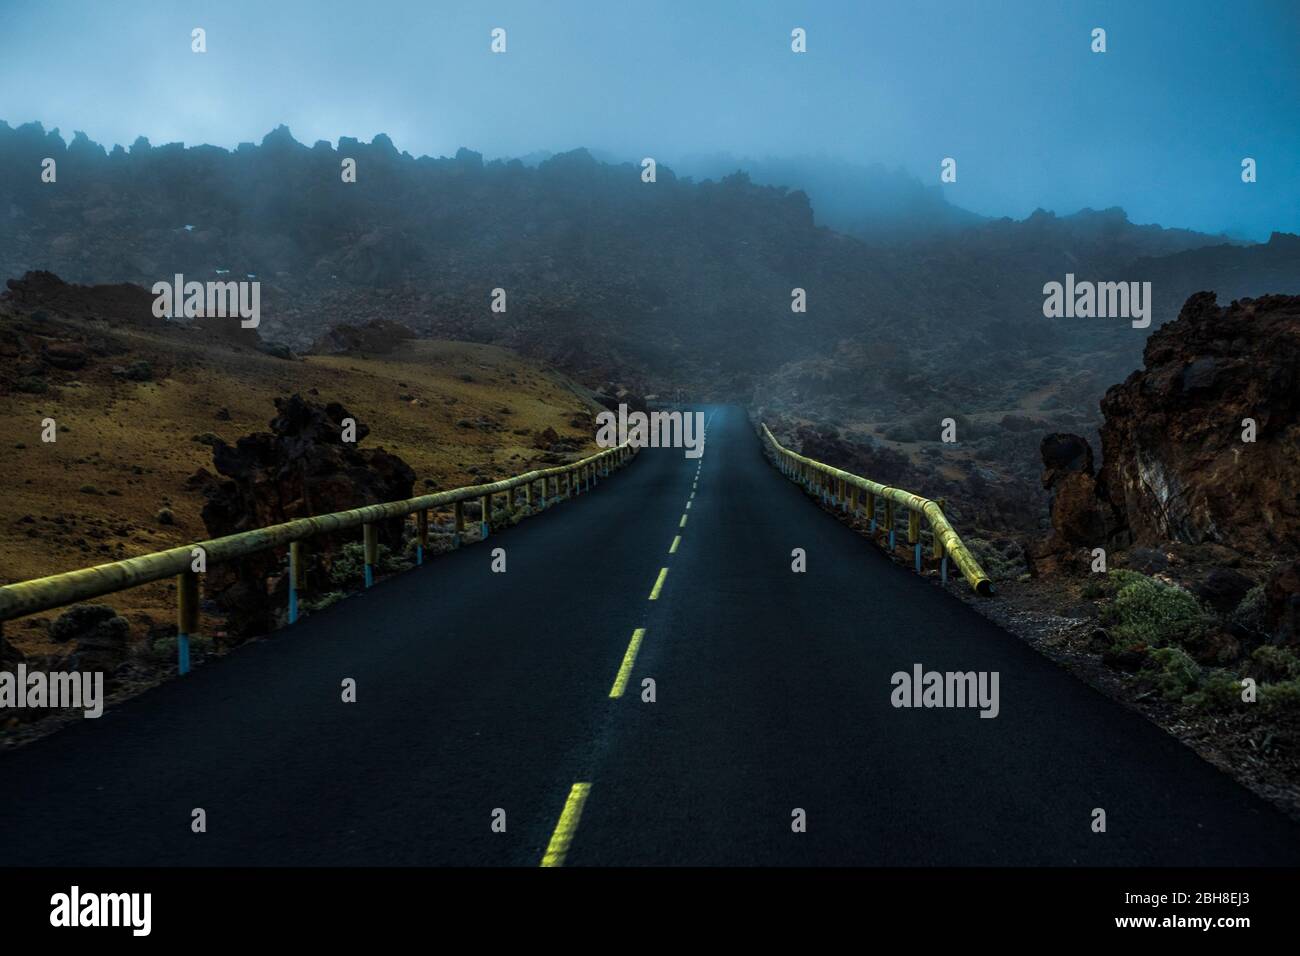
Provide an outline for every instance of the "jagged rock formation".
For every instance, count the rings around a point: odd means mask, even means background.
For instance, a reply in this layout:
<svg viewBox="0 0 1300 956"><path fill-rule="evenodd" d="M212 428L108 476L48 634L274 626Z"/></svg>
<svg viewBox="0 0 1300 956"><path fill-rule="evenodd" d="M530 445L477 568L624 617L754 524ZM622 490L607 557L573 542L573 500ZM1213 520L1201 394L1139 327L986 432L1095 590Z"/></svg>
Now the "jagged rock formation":
<svg viewBox="0 0 1300 956"><path fill-rule="evenodd" d="M1222 309L1211 292L1188 298L1177 321L1158 329L1147 342L1144 368L1108 391L1103 401L1101 493L1121 516L1136 544L1178 541L1193 544L1213 541L1258 556L1295 554L1300 546L1300 297L1272 296L1237 301ZM1255 422L1255 441L1243 441L1246 418Z"/></svg>
<svg viewBox="0 0 1300 956"><path fill-rule="evenodd" d="M1051 523L1055 540L1049 543L1048 551L1095 546L1104 543L1107 531L1107 522L1097 495L1091 446L1083 436L1066 433L1052 433L1042 440L1040 451L1044 467L1041 484L1050 494Z"/></svg>
<svg viewBox="0 0 1300 956"><path fill-rule="evenodd" d="M296 519L412 497L416 474L402 459L381 449L363 449L341 439L345 419L354 417L337 402L322 406L296 395L276 401L277 415L270 423L270 431L241 437L233 447L218 439L213 446L214 467L224 482L202 471L190 480L208 496L201 515L210 535L217 537ZM228 632L235 637L268 632L284 606L281 556L266 551L235 563L211 568L205 581L206 596L214 598L229 615ZM330 558L343 543L323 536L310 541L309 588L325 588ZM380 523L379 541L396 550L402 546L402 521ZM356 442L362 441L370 432L366 424L356 422Z"/></svg>

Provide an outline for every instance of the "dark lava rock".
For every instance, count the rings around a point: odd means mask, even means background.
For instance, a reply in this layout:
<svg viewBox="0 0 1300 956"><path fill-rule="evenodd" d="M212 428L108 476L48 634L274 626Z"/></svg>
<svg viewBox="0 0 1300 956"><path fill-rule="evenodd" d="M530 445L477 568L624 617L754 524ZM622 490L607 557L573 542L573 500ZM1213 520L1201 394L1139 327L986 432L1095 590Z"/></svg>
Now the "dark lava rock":
<svg viewBox="0 0 1300 956"><path fill-rule="evenodd" d="M76 650L72 659L73 668L82 671L100 671L111 675L126 658L130 626L127 620L119 616L113 608L106 605L80 604L68 608L50 627L50 638L60 643L76 642Z"/></svg>
<svg viewBox="0 0 1300 956"><path fill-rule="evenodd" d="M214 468L223 480L197 473L189 480L202 487L207 500L201 515L209 534L215 538L293 520L414 497L415 472L400 458L382 449L360 449L357 444L369 434L369 427L357 421L354 443L343 441L344 420L355 417L337 402L322 406L295 395L274 400L279 414L270 422L270 431L245 436L231 446L220 440L213 445ZM283 608L282 555L265 551L233 563L209 567L204 593L229 615L228 632L234 639L264 633L274 627L276 616ZM334 536L320 536L308 542L307 589L328 588L328 567L344 541L360 541L360 530L339 540ZM401 550L404 521L397 519L377 525L380 541L394 550ZM279 582L269 589L266 583L273 578Z"/></svg>
<svg viewBox="0 0 1300 956"><path fill-rule="evenodd" d="M1221 542L1247 555L1261 557L1300 552L1300 296L1270 296L1235 301L1225 308L1218 307L1213 292L1200 292L1187 299L1177 320L1153 331L1144 349L1144 367L1107 391L1101 405L1105 420L1101 428L1103 466L1098 485L1127 524L1138 544ZM1256 441L1243 441L1243 420L1255 421Z"/></svg>
<svg viewBox="0 0 1300 956"><path fill-rule="evenodd" d="M1228 568L1214 568L1192 589L1197 598L1221 614L1228 614L1237 607L1255 582L1241 572Z"/></svg>

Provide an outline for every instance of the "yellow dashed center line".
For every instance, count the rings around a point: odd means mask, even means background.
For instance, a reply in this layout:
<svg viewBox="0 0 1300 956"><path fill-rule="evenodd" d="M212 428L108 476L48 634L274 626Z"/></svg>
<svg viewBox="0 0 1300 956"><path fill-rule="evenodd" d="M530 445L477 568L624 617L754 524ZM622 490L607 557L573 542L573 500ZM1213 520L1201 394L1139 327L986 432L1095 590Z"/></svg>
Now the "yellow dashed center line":
<svg viewBox="0 0 1300 956"><path fill-rule="evenodd" d="M668 553L672 554L676 553L681 541L681 536L675 536L672 542Z"/></svg>
<svg viewBox="0 0 1300 956"><path fill-rule="evenodd" d="M686 508L689 510L691 506L691 502L689 499L686 504Z"/></svg>
<svg viewBox="0 0 1300 956"><path fill-rule="evenodd" d="M659 596L669 570L666 566L660 570L660 572L649 596L648 600L657 600Z"/></svg>
<svg viewBox="0 0 1300 956"><path fill-rule="evenodd" d="M688 515L684 514L683 515L679 524L679 528L684 528L686 524Z"/></svg>
<svg viewBox="0 0 1300 956"><path fill-rule="evenodd" d="M640 646L645 634L645 628L636 628L633 633L609 696L613 698L620 698L623 694L625 689Z"/></svg>
<svg viewBox="0 0 1300 956"><path fill-rule="evenodd" d="M580 818L583 806L592 785L586 782L576 782L572 787L547 849L540 863L541 867L557 867L562 866Z"/></svg>

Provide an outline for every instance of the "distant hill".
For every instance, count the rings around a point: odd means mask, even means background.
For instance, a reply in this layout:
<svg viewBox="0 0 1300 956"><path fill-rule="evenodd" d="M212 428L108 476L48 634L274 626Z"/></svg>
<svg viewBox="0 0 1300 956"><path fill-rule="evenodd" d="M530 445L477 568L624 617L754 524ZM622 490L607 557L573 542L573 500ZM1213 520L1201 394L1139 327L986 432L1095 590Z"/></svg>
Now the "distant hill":
<svg viewBox="0 0 1300 956"><path fill-rule="evenodd" d="M879 164L859 165L822 157L764 158L738 158L729 154L689 155L673 165L679 174L697 179L717 179L742 170L756 183L802 190L810 197L817 223L862 239L895 241L946 234L987 221L984 217L949 203L938 185L926 186L909 173Z"/></svg>
<svg viewBox="0 0 1300 956"><path fill-rule="evenodd" d="M391 320L426 334L516 347L592 381L616 380L649 392L683 385L695 394L748 400L794 363L823 362L859 370L836 400L851 400L879 418L920 402L942 401L973 409L1028 388L1023 369L1089 356L1085 369L1111 383L1137 364L1147 332L1111 320L1045 320L1041 312L1043 284L1071 273L1096 280L1155 280L1156 323L1173 318L1187 295L1217 281L1245 291L1300 292L1300 269L1285 238L1260 246L1228 245L1222 237L1132 224L1119 208L1060 216L1041 210L1022 221L973 218L901 173L871 172L880 187L865 194L876 224L894 219L931 225L857 238L818 224L816 203L794 178L804 166L772 163L698 182L660 164L657 183L642 183L638 164L603 164L583 148L535 160L487 161L468 148L451 157L412 157L385 136L304 146L283 127L235 150L136 143L107 150L77 133L70 143L36 123L14 128L0 122L0 271L14 277L41 268L82 283L133 282L147 287L180 272L190 279L254 276L262 283L262 335L303 350L339 321ZM40 181L44 157L57 160L57 183ZM340 181L344 158L357 161L357 182ZM791 312L796 287L807 291L807 313ZM506 291L506 312L491 312L492 289ZM806 187L825 190L846 168Z"/></svg>

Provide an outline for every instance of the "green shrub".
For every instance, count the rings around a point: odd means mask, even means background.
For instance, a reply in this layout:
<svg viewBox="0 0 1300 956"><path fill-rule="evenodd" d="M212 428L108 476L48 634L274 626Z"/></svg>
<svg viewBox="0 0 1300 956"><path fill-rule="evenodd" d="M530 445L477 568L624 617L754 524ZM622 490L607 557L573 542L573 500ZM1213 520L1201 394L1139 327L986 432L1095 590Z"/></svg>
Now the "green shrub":
<svg viewBox="0 0 1300 956"><path fill-rule="evenodd" d="M1300 717L1300 680L1292 680L1284 682L1258 685L1258 702L1262 709L1274 716L1283 716L1293 718Z"/></svg>
<svg viewBox="0 0 1300 956"><path fill-rule="evenodd" d="M1200 666L1182 648L1172 647L1153 648L1148 654L1149 666L1143 670L1143 674L1152 679L1162 696L1170 700L1180 700L1199 689L1202 681L1202 672Z"/></svg>
<svg viewBox="0 0 1300 956"><path fill-rule="evenodd" d="M1300 679L1300 658L1292 651L1284 647L1269 645L1264 645L1255 649L1251 656L1251 660L1255 667L1251 670L1259 672L1255 675L1260 681L1279 682Z"/></svg>
<svg viewBox="0 0 1300 956"><path fill-rule="evenodd" d="M1081 590L1081 597L1087 600L1095 600L1109 596L1112 592L1113 586L1107 575L1095 573L1090 575Z"/></svg>
<svg viewBox="0 0 1300 956"><path fill-rule="evenodd" d="M1103 616L1116 640L1139 641L1155 647L1184 643L1203 634L1213 622L1191 594L1179 587L1163 583L1134 572L1112 571L1118 585L1113 602L1106 608Z"/></svg>
<svg viewBox="0 0 1300 956"><path fill-rule="evenodd" d="M1257 633L1263 633L1265 629L1264 618L1266 603L1263 583L1253 587L1248 591L1232 614L1232 621L1245 629Z"/></svg>
<svg viewBox="0 0 1300 956"><path fill-rule="evenodd" d="M167 636L155 639L145 652L144 656L156 663L164 664L176 662L178 658L177 643L177 636ZM191 656L210 653L214 646L211 637L203 635L192 635L189 639Z"/></svg>
<svg viewBox="0 0 1300 956"><path fill-rule="evenodd" d="M321 611L333 605L346 598L346 593L339 591L329 591L300 602L300 611L308 614Z"/></svg>
<svg viewBox="0 0 1300 956"><path fill-rule="evenodd" d="M1243 703L1241 695L1243 689L1240 680L1230 672L1220 669L1214 669L1204 676L1198 689L1185 698L1185 703L1204 711L1225 711Z"/></svg>
<svg viewBox="0 0 1300 956"><path fill-rule="evenodd" d="M983 569L991 581L998 582L1015 580L1028 571L1018 546L1015 542L1007 541L1001 545L983 538L971 537L963 540L968 549Z"/></svg>
<svg viewBox="0 0 1300 956"><path fill-rule="evenodd" d="M364 580L365 555L364 544L360 542L348 542L334 557L331 563L329 575L331 583L337 587L355 587ZM374 569L376 574L386 574L397 573L408 569L412 564L395 555L386 545L380 544L377 550L377 562Z"/></svg>

